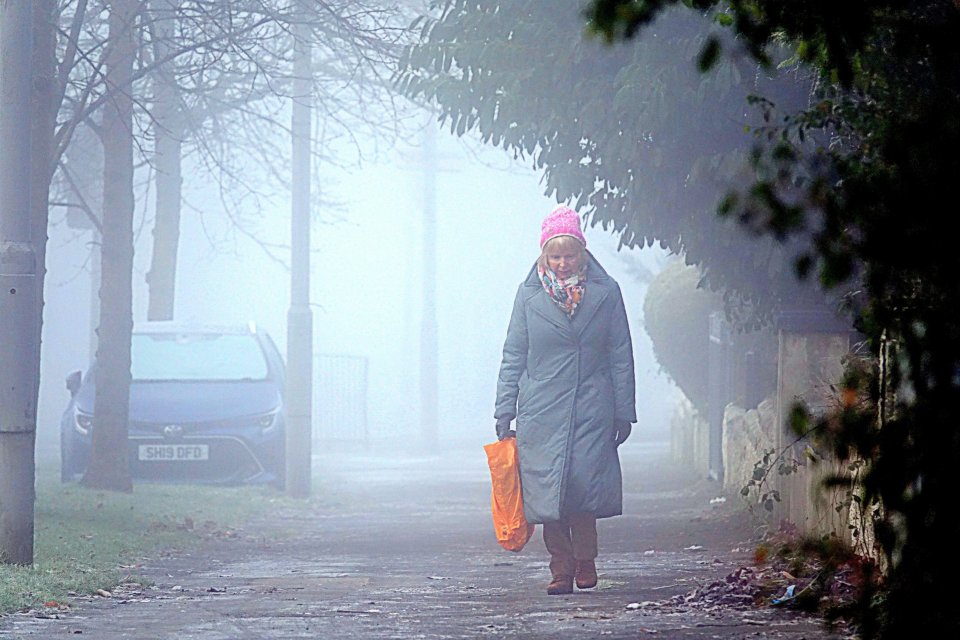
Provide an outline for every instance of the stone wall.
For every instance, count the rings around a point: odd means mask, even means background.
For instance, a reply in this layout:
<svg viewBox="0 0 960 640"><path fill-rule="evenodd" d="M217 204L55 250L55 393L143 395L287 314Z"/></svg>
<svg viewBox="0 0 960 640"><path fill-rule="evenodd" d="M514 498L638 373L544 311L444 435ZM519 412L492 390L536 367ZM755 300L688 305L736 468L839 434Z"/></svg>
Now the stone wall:
<svg viewBox="0 0 960 640"><path fill-rule="evenodd" d="M823 479L839 470L837 463L814 457L802 441L778 449L776 400L768 397L755 409L747 410L732 404L725 407L723 449L725 466L724 493L732 499L745 500L757 515L763 517L769 528L776 529L782 526L796 529L801 533L815 535L837 535L852 543L849 534L850 517L844 505L846 501L845 491L829 491L823 487ZM761 488L750 484L757 464L769 451L774 451L773 466ZM780 492L780 501L773 512L766 511L758 502L759 495L772 489ZM785 475L779 474L777 468L782 460L792 471ZM741 494L741 489L750 486L750 493L745 499Z"/></svg>
<svg viewBox="0 0 960 640"><path fill-rule="evenodd" d="M734 404L728 404L724 413L723 435L724 481L724 492L731 496L738 496L742 488L747 486L752 476L755 464L763 458L765 452L774 447L774 432L776 425L776 407L774 398L769 398L762 401L756 409L746 410Z"/></svg>
<svg viewBox="0 0 960 640"><path fill-rule="evenodd" d="M851 348L851 334L847 332L811 332L780 330L777 412L781 426L776 448L804 465L795 473L777 476L776 480L781 499L775 514L778 519L791 522L803 531L811 533L847 535L849 515L845 509L837 509L846 496L824 490L822 485L825 478L840 471L838 464L826 459L815 465L808 463L807 442L796 442L796 435L789 431L789 415L795 405L800 402L815 418L839 407L837 387L843 376L843 363Z"/></svg>

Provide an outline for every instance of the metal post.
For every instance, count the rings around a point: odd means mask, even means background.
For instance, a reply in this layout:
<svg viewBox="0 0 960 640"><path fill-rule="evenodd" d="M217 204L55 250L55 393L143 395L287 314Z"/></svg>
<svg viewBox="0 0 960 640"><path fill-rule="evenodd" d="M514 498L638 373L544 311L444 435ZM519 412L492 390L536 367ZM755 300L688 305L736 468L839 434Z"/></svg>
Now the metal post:
<svg viewBox="0 0 960 640"><path fill-rule="evenodd" d="M313 343L312 314L310 307L310 236L311 96L312 92L310 30L308 25L300 22L293 29L294 39L293 98L291 126L292 134L292 209L291 232L291 300L288 315L287 360L288 371L286 394L287 417L286 430L286 491L291 497L302 498L309 496L311 487L312 394ZM303 14L297 20L306 20Z"/></svg>
<svg viewBox="0 0 960 640"><path fill-rule="evenodd" d="M423 148L424 178L423 227L422 307L420 351L420 367L421 427L424 446L428 449L436 448L438 433L438 351L436 305L436 179L437 169L436 126L432 118L424 130Z"/></svg>
<svg viewBox="0 0 960 640"><path fill-rule="evenodd" d="M37 300L37 254L31 238L31 164L33 2L25 0L2 0L0 4L0 155L0 563L31 564L33 560L34 510L34 452L39 364L40 307Z"/></svg>

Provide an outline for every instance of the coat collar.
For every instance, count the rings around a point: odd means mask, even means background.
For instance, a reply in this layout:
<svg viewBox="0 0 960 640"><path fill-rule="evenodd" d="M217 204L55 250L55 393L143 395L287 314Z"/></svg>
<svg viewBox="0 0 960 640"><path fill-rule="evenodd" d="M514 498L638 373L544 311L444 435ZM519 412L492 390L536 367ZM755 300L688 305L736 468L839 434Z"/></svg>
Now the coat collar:
<svg viewBox="0 0 960 640"><path fill-rule="evenodd" d="M572 318L568 317L548 295L539 279L535 262L523 284L528 291L532 309L554 325L564 330L573 332L580 336L614 286L614 281L591 253L587 251L588 264L585 291L582 302Z"/></svg>

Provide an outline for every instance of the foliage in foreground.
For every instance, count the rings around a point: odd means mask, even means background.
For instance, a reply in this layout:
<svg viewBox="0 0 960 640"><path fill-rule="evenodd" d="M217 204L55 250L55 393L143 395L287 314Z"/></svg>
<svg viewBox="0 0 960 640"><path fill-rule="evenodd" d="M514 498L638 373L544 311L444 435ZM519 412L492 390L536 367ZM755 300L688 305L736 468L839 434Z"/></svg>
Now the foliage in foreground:
<svg viewBox="0 0 960 640"><path fill-rule="evenodd" d="M138 485L134 494L94 491L75 485L60 485L51 477L42 477L37 491L35 564L28 567L0 565L0 614L51 603L68 603L72 594L94 594L99 589L109 590L120 582L141 580L136 576L138 564L143 557L161 550L190 548L212 537L231 537L236 527L282 498L266 487L212 487L181 485Z"/></svg>
<svg viewBox="0 0 960 640"><path fill-rule="evenodd" d="M960 535L960 523L954 512L960 481L955 468L960 451L960 262L949 212L958 198L960 131L960 4L953 0L893 0L845 3L689 0L686 4L718 11L757 60L767 62L770 44L786 41L795 46L797 57L818 69L823 82L806 109L771 118L769 143L753 156L757 178L749 188L728 198L721 210L769 236L799 240L805 247L796 265L799 274L816 273L826 288L854 283L860 287L850 306L880 365L875 375L853 375L844 384L851 397L864 392L878 410L861 411L855 403L817 423L838 458L866 460L861 499L865 507L881 506L875 530L889 568L885 600L864 603L864 635L898 639L910 635L956 636L960 631L960 613L952 599L952 585L960 569L960 557L951 551ZM593 27L611 39L633 36L671 1L593 0L590 13ZM719 39L706 42L701 59L707 67L718 58ZM773 103L757 97L768 114L778 113Z"/></svg>

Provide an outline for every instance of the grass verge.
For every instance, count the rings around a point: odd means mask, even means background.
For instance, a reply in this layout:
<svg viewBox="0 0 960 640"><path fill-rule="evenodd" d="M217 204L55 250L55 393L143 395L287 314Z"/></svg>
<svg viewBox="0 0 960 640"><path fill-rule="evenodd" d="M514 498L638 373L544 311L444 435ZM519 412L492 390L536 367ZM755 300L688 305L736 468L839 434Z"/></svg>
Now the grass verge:
<svg viewBox="0 0 960 640"><path fill-rule="evenodd" d="M259 486L221 487L180 485L137 484L132 495L90 490L74 485L61 485L52 473L41 473L38 478L35 512L35 563L29 567L0 565L0 614L56 603L69 603L71 596L92 594L101 589L109 590L122 581L143 582L136 574L138 560L164 549L190 549L213 537L231 537L234 529L254 516L277 506L295 504L273 488Z"/></svg>

